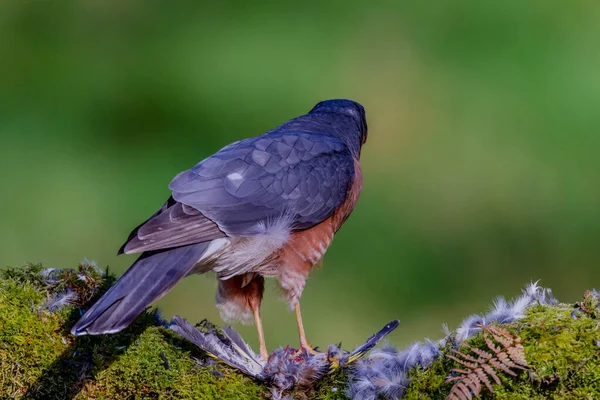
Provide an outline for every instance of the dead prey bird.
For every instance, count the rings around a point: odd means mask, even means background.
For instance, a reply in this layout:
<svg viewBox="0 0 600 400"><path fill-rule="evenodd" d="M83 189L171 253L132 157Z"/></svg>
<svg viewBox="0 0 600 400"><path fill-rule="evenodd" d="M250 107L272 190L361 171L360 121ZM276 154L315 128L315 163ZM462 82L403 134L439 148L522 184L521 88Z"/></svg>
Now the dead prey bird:
<svg viewBox="0 0 600 400"><path fill-rule="evenodd" d="M169 328L211 356L239 370L250 377L270 384L277 390L281 392L297 387L301 389L310 387L314 383L325 375L353 362L361 357L369 351L400 324L396 319L385 326L362 345L351 352L345 351L334 345L330 345L326 352L310 352L299 351L288 346L274 351L266 361L255 353L234 328L229 326L223 327L220 332L209 325L203 329L198 329L179 316L175 316Z"/></svg>

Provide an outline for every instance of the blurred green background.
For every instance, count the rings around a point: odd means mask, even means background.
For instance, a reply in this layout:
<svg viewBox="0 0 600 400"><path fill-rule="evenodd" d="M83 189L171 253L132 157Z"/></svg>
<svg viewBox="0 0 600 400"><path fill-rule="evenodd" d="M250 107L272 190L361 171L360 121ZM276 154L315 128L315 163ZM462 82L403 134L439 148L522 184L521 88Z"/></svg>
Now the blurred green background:
<svg viewBox="0 0 600 400"><path fill-rule="evenodd" d="M349 349L395 317L403 322L390 341L399 346L424 337L439 338L443 321L453 329L466 314L484 311L498 293L513 297L529 281L539 279L564 301L576 301L585 289L600 285L600 226L598 173L600 165L600 5L593 1L486 1L262 3L251 7L245 2L151 1L26 1L0 2L0 264L16 266L30 260L54 267L75 267L85 256L122 273L136 257L115 255L131 229L155 211L169 195L167 185L172 177L232 141L259 134L308 110L321 99L344 97L360 101L367 110L370 137L363 151L364 190L358 206L326 255L323 268L311 274L302 303L309 340L320 346L342 341ZM213 276L189 277L158 303L167 318L176 313L194 321L206 318L221 322L213 305L216 284ZM263 308L268 347L297 343L294 316L287 311L274 284L269 285ZM254 327L244 327L243 335L256 345Z"/></svg>

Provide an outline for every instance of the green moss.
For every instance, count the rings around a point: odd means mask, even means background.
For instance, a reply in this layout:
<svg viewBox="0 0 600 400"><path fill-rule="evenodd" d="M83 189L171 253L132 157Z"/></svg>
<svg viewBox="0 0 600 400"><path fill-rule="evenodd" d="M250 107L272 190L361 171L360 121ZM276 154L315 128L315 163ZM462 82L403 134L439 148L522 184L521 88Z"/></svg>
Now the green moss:
<svg viewBox="0 0 600 400"><path fill-rule="evenodd" d="M28 265L22 268L0 271L0 398L21 399L113 399L118 398L147 399L261 399L270 397L268 387L220 364L208 363L201 365L194 359L207 360L206 355L168 330L158 324L155 312L146 312L129 328L118 334L92 337L73 337L68 331L80 315L76 307L66 307L52 314L41 306L55 290L62 290L67 286L76 291L85 290L78 279L71 279L74 271L66 271L58 284L48 285L40 279L41 265ZM342 372L327 377L310 393L295 393L296 397L333 400L344 398L345 381ZM99 288L88 286L84 295L96 298L115 280L110 274L102 283L99 276L93 276ZM87 275L95 272L84 270Z"/></svg>
<svg viewBox="0 0 600 400"><path fill-rule="evenodd" d="M260 399L271 398L268 387L220 364L196 362L208 359L206 355L159 324L154 312L145 312L131 327L117 334L93 337L74 337L67 332L79 317L78 307L66 307L51 313L42 306L53 292L68 288L93 301L115 280L113 276L101 277L96 269L82 266L79 271L61 271L60 279L49 285L40 276L41 265L28 265L23 268L0 271L0 398L33 399L109 399L122 398L139 399ZM535 306L528 309L526 318L505 327L521 337L530 369L513 378L501 373L502 385L495 385L493 394L484 390L481 399L600 399L600 322L597 318L598 299L591 293L587 293L582 302L578 303L577 319L572 319L573 306ZM426 370L418 369L411 372L411 380L405 399L444 399L452 387L444 381L456 363L444 356ZM294 398L337 400L345 398L346 378L342 370L324 378L312 391L293 393ZM475 335L466 342L471 346L485 348L482 335ZM93 278L82 280L77 278L77 272Z"/></svg>
<svg viewBox="0 0 600 400"><path fill-rule="evenodd" d="M336 372L323 378L312 391L307 393L307 398L317 398L323 400L338 400L347 399L345 392L347 385L347 381L344 370L337 370Z"/></svg>
<svg viewBox="0 0 600 400"><path fill-rule="evenodd" d="M494 394L483 389L481 399L509 399L513 400L538 399L600 399L600 347L598 346L600 338L599 321L588 314L581 313L576 319L570 318L574 307L569 305L551 306L538 305L530 308L524 319L505 327L521 337L530 369L513 378L505 374L499 374L503 385L494 385ZM428 370L417 370L412 373L412 380L407 390L406 399L444 399L452 386L444 383L446 377L450 375L450 370L458 365L447 357L436 361ZM486 349L482 335L478 333L466 342L471 346Z"/></svg>
<svg viewBox="0 0 600 400"><path fill-rule="evenodd" d="M150 327L143 332L130 347L123 351L118 360L105 368L100 367L95 379L87 383L80 394L84 398L111 399L119 397L134 398L217 399L260 398L266 390L263 386L227 368L219 366L200 367L192 358L186 344L161 327Z"/></svg>

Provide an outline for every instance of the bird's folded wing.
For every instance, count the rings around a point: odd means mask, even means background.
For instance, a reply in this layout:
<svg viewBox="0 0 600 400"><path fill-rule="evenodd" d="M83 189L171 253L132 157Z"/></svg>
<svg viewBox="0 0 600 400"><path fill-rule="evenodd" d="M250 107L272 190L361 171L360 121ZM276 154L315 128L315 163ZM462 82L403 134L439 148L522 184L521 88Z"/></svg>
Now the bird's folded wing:
<svg viewBox="0 0 600 400"><path fill-rule="evenodd" d="M156 214L135 229L121 249L120 253L131 253L177 247L211 240L226 236L215 223L207 218L194 208L178 202L170 198Z"/></svg>
<svg viewBox="0 0 600 400"><path fill-rule="evenodd" d="M315 226L329 217L344 201L355 174L353 158L345 145L334 137L311 133L294 131L267 134L231 144L189 170L182 172L173 179L169 186L173 192L172 196L158 212L134 230L119 253L130 253L171 248L215 239L228 236L246 237L269 232L269 228L283 219L286 229L301 230Z"/></svg>
<svg viewBox="0 0 600 400"><path fill-rule="evenodd" d="M229 236L250 236L263 233L266 227L284 217L289 221L290 228L296 230L308 229L327 219L344 202L355 175L353 158L349 150L340 140L330 136L305 132L285 131L266 134L255 138L246 139L228 146L201 162L191 169L180 173L170 184L174 199L199 211L206 217L217 224L219 228Z"/></svg>

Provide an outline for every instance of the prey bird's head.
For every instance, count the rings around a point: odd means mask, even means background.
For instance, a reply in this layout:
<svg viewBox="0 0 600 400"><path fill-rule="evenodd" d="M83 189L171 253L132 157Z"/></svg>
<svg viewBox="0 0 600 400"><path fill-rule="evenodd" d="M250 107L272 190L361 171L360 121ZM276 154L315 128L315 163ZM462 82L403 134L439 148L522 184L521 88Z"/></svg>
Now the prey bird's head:
<svg viewBox="0 0 600 400"><path fill-rule="evenodd" d="M338 137L345 143L355 156L359 156L362 145L366 142L368 129L366 120L365 111L362 105L354 101L345 99L333 99L320 102L307 114L307 117L316 118L329 125L329 133Z"/></svg>

